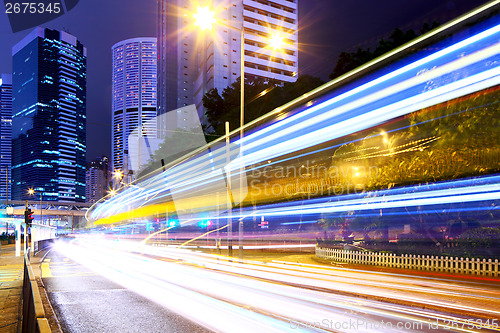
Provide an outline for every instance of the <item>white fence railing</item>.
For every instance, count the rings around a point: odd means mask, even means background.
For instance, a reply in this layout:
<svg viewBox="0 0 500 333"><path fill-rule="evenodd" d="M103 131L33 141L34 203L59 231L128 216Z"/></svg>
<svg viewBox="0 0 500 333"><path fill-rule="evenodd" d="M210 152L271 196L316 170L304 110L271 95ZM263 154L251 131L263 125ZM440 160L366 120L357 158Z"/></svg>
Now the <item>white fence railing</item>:
<svg viewBox="0 0 500 333"><path fill-rule="evenodd" d="M315 253L317 257L329 260L354 264L372 265L396 268L414 269L421 270L445 272L461 274L482 275L499 277L499 264L498 259L482 259L435 256L411 255L398 255L386 253L366 252L316 247Z"/></svg>

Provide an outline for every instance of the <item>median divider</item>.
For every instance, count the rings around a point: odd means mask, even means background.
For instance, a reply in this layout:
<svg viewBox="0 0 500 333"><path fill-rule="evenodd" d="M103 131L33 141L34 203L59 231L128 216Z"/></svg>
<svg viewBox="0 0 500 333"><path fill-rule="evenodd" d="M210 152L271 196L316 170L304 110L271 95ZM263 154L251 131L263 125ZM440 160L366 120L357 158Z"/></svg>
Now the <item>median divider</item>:
<svg viewBox="0 0 500 333"><path fill-rule="evenodd" d="M29 251L24 257L24 268L23 291L23 314L22 333L51 333L51 331L47 318L45 318L45 313L42 301L32 268L30 264Z"/></svg>

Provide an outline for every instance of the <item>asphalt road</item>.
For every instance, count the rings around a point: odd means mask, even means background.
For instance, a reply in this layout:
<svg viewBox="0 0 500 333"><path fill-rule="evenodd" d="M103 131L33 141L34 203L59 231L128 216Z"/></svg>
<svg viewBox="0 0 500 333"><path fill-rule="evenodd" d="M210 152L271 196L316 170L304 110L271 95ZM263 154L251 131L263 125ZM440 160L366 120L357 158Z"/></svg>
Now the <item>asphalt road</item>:
<svg viewBox="0 0 500 333"><path fill-rule="evenodd" d="M51 251L46 257L42 266L42 277L50 300L64 332L168 332L210 332L210 330L202 327L166 308L93 272L56 251Z"/></svg>
<svg viewBox="0 0 500 333"><path fill-rule="evenodd" d="M123 241L95 239L81 239L70 242L58 242L42 267L42 275L51 299L65 329L70 332L195 332L204 328L220 332L454 332L500 332L500 288L498 280L419 276L397 273L389 273L279 261L242 260L192 251L148 246Z"/></svg>

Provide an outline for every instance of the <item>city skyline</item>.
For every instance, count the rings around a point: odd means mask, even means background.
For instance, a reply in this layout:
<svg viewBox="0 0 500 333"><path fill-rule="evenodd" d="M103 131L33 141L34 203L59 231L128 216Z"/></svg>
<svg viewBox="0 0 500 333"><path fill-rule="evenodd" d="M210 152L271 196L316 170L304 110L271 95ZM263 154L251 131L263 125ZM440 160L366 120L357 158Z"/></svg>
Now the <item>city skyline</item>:
<svg viewBox="0 0 500 333"><path fill-rule="evenodd" d="M12 196L0 201L0 291L7 296L1 304L0 327L7 332L279 332L459 332L500 331L500 38L500 0L492 0L477 7L476 0L347 0L106 0L63 0L39 4L43 13L63 15L49 24L18 35L12 44L4 37L0 13L0 195L12 182ZM43 17L34 4L4 0L12 23ZM302 29L290 39L274 38L269 47L287 53L282 57L261 49L282 25L292 33L296 13ZM3 67L6 48L14 68ZM280 85L275 79L294 80L298 72L296 82ZM164 4L177 4L173 11ZM8 163L13 173L8 180Z"/></svg>
<svg viewBox="0 0 500 333"><path fill-rule="evenodd" d="M336 57L340 51L354 51L357 46L368 47L375 45L381 37L387 37L394 28L419 30L423 23L436 20L442 23L487 1L478 0L470 1L461 0L432 2L418 1L403 3L393 0L387 0L373 4L362 1L340 2L328 2L316 0L299 1L299 44L300 74L319 76L325 81L335 65ZM89 111L88 118L88 160L104 155L110 156L111 136L111 57L104 56L110 53L110 46L121 40L143 36L155 36L157 29L156 19L157 11L156 0L146 1L139 6L133 5L124 5L120 2L112 1L104 5L90 0L78 4L71 12L45 25L50 28L66 30L79 37L91 51L89 55L88 78L89 85L88 94ZM24 31L14 34L9 29L7 15L0 13L0 41L6 46L5 51L0 53L0 73L11 73L10 47L23 38L29 31ZM103 145L103 140L110 143Z"/></svg>

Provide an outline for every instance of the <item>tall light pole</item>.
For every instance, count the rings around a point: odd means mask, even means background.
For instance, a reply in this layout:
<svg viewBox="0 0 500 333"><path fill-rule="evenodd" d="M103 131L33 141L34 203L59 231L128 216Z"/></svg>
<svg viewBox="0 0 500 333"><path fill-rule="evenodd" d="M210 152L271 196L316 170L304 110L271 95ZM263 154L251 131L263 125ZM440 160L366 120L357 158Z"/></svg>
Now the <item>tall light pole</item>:
<svg viewBox="0 0 500 333"><path fill-rule="evenodd" d="M217 21L215 18L215 12L211 11L208 6L206 7L198 7L197 12L193 16L195 19L195 25L199 26L203 32L203 30L212 30L212 25L217 24L240 32L240 114L240 128L239 132L240 142L240 181L239 186L240 196L239 194L240 206L239 233L239 258L242 258L243 252L243 227L242 208L244 180L243 175L245 171L245 168L243 164L243 155L244 151L243 147L244 127L244 95L245 73L245 53L244 20L241 20L241 28L237 28ZM281 49L284 43L283 38L278 34L273 34L268 43L271 48L276 49ZM228 242L231 247L232 239L232 227L229 225L228 232L228 240L231 238ZM229 252L232 253L232 247Z"/></svg>
<svg viewBox="0 0 500 333"><path fill-rule="evenodd" d="M9 189L8 185L9 181L8 171L9 171L8 167L5 168L6 174L6 181L5 200L6 198L5 202L6 206L8 206L9 198ZM6 229L5 233L8 237L8 233L9 225L6 221Z"/></svg>
<svg viewBox="0 0 500 333"><path fill-rule="evenodd" d="M112 178L116 179L116 181L117 182L113 183L112 190L115 190L116 192L114 185L117 184L117 188L120 188L121 186L122 181L125 175L123 171L119 169L116 169L112 174Z"/></svg>

